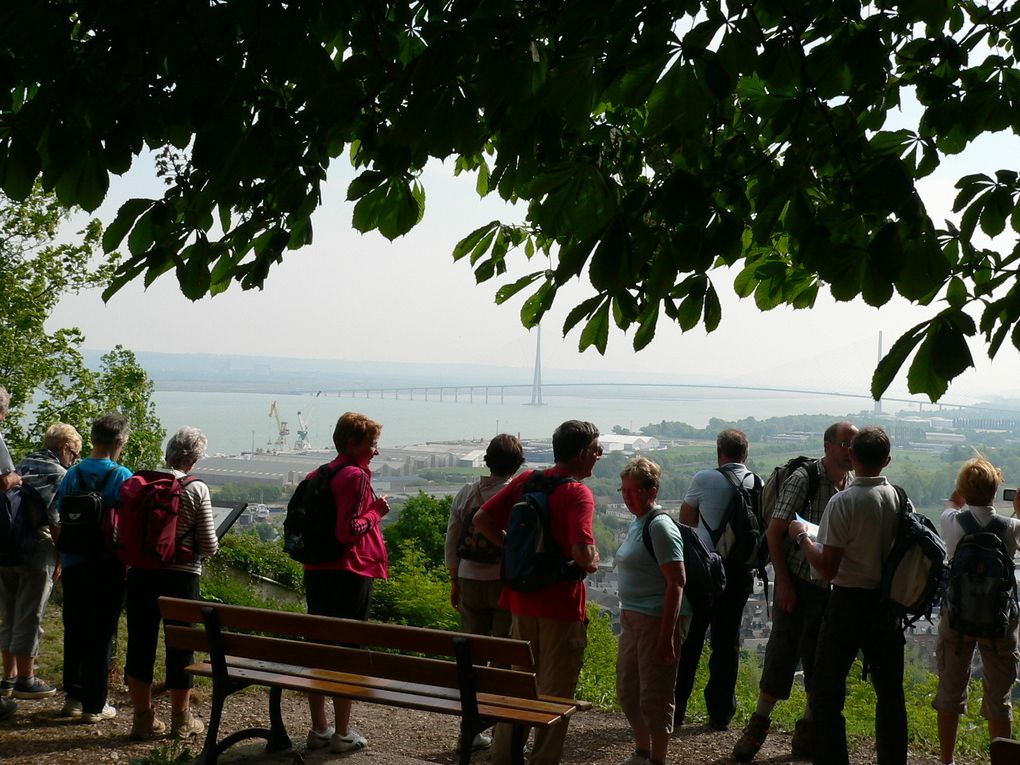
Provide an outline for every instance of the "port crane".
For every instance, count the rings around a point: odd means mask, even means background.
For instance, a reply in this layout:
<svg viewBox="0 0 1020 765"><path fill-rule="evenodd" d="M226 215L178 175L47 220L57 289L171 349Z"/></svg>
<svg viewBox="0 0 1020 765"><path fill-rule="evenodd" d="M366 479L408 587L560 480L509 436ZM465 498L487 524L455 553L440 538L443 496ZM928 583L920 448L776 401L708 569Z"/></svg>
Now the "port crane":
<svg viewBox="0 0 1020 765"><path fill-rule="evenodd" d="M300 411L297 412L299 425L297 432L297 438L294 449L299 450L311 449L311 444L308 438L309 428L309 421L305 419Z"/></svg>
<svg viewBox="0 0 1020 765"><path fill-rule="evenodd" d="M276 441L269 444L278 450L284 450L288 448L287 437L290 433L289 429L286 421L281 421L276 401L274 400L271 404L269 416L274 417L277 425L278 435Z"/></svg>

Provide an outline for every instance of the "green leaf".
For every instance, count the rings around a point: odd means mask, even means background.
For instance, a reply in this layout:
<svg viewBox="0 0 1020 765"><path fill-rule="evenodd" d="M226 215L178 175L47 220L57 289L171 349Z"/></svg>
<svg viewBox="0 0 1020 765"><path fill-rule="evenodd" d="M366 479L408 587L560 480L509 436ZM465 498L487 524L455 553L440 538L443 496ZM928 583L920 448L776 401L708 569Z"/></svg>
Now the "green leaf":
<svg viewBox="0 0 1020 765"><path fill-rule="evenodd" d="M5 158L0 159L0 186L5 194L13 200L20 202L28 197L32 190L35 180L41 170L41 162L37 150L27 138L19 133L15 133L11 139L10 148Z"/></svg>
<svg viewBox="0 0 1020 765"><path fill-rule="evenodd" d="M139 215L152 206L154 200L138 198L128 200L121 205L114 220L106 229L103 236L102 245L105 253L111 253L120 245Z"/></svg>
<svg viewBox="0 0 1020 765"><path fill-rule="evenodd" d="M757 271L759 264L757 261L749 261L737 276L734 281L734 290L738 297L743 298L749 297L758 285L760 280L757 275Z"/></svg>
<svg viewBox="0 0 1020 765"><path fill-rule="evenodd" d="M997 187L985 196L985 203L980 218L980 225L983 232L990 237L995 237L1005 229L1006 219L1011 215L1013 207L1012 197L1008 189L1004 187Z"/></svg>
<svg viewBox="0 0 1020 765"><path fill-rule="evenodd" d="M210 274L206 257L208 253L208 244L200 241L188 246L181 254L182 263L177 266L177 274L183 295L194 301L205 296L209 289L210 283Z"/></svg>
<svg viewBox="0 0 1020 765"><path fill-rule="evenodd" d="M539 271L520 278L511 284L502 286L497 292L495 298L496 304L502 304L546 273L543 271Z"/></svg>
<svg viewBox="0 0 1020 765"><path fill-rule="evenodd" d="M967 303L969 296L966 286L963 280L955 276L950 280L947 292L946 299L950 306L957 308L961 308Z"/></svg>
<svg viewBox="0 0 1020 765"><path fill-rule="evenodd" d="M563 333L564 337L584 318L590 318L595 310L605 299L601 294L587 299L570 310L563 325Z"/></svg>
<svg viewBox="0 0 1020 765"><path fill-rule="evenodd" d="M705 294L704 313L704 321L706 332L712 332L719 326L722 315L721 305L714 285L710 282L707 286Z"/></svg>
<svg viewBox="0 0 1020 765"><path fill-rule="evenodd" d="M579 351L583 351L594 344L600 354L604 354L607 345L610 320L609 316L610 300L607 298L591 317L582 331L579 343Z"/></svg>
<svg viewBox="0 0 1020 765"><path fill-rule="evenodd" d="M156 209L155 204L138 218L133 227L128 238L128 244L129 252L134 256L138 256L144 254L152 245L154 240L153 221Z"/></svg>
<svg viewBox="0 0 1020 765"><path fill-rule="evenodd" d="M643 350L653 340L660 309L660 304L657 302L648 306L640 321L640 323L634 337L633 344L635 351Z"/></svg>
<svg viewBox="0 0 1020 765"><path fill-rule="evenodd" d="M461 259L473 251L482 239L500 225L498 221L494 220L476 229L458 242L453 251L453 260L456 261Z"/></svg>
<svg viewBox="0 0 1020 765"><path fill-rule="evenodd" d="M698 324L702 316L703 300L701 296L692 294L687 296L681 303L679 307L678 322L683 331L688 331Z"/></svg>
<svg viewBox="0 0 1020 765"><path fill-rule="evenodd" d="M520 312L522 324L529 329L539 324L544 314L551 306L556 293L557 287L553 281L546 281L524 302Z"/></svg>
<svg viewBox="0 0 1020 765"><path fill-rule="evenodd" d="M348 187L347 200L352 201L360 199L371 191L379 187L386 179L385 175L378 171L370 170L366 170L353 180Z"/></svg>
<svg viewBox="0 0 1020 765"><path fill-rule="evenodd" d="M871 389L872 397L876 400L881 398L899 371L906 359L921 340L930 322L923 322L909 330L896 340L884 357L880 360L872 378Z"/></svg>

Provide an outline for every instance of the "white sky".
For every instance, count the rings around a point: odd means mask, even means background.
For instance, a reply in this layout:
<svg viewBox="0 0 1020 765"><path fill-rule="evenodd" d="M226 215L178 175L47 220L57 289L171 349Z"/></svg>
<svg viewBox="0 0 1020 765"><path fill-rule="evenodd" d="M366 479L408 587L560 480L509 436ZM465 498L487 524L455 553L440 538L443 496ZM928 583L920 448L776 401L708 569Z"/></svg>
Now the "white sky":
<svg viewBox="0 0 1020 765"><path fill-rule="evenodd" d="M408 235L391 243L377 233L361 235L351 227L353 205L345 201L347 184L353 176L347 163L335 163L314 221L314 244L289 254L271 272L262 291L243 291L236 285L222 295L192 303L181 294L172 271L145 291L139 279L103 305L98 291L65 298L52 317L51 326L81 326L89 349L107 349L118 343L137 351L193 352L399 362L468 363L529 367L534 359L534 336L520 325L519 308L529 289L504 306L494 305L495 290L512 277L477 285L467 262L453 263L451 253L457 240L494 217L510 221L522 213L504 205L495 194L481 201L474 192L474 176L453 177L452 170L436 163L423 176L427 197L425 219ZM586 274L562 290L543 324L543 365L547 368L576 369L582 382L585 370L619 371L621 380L667 374L676 382L707 381L786 386L857 393L867 391L876 360L878 332L883 330L885 349L907 329L935 313L941 306L915 307L898 298L879 310L862 303L836 304L825 291L809 312L782 308L764 314L732 293L733 272L718 272L713 279L723 304L721 328L708 336L701 327L685 334L663 317L652 345L634 353L630 339L614 327L605 358L592 349L578 353L579 328L561 340L562 321L571 307L593 293ZM978 366L953 383L943 401L966 403L978 398L1019 396L1020 354L1007 342L992 366L982 342L975 340L971 346ZM1015 139L996 139L963 157L953 158L922 185L925 198L937 221L950 214L956 179L964 173L996 169L1003 156L1018 156ZM109 224L121 202L133 196L161 196L162 189L147 158L141 158L125 177L113 180L109 196L95 216ZM510 263L519 275L533 270L521 254ZM906 394L905 367L888 394Z"/></svg>

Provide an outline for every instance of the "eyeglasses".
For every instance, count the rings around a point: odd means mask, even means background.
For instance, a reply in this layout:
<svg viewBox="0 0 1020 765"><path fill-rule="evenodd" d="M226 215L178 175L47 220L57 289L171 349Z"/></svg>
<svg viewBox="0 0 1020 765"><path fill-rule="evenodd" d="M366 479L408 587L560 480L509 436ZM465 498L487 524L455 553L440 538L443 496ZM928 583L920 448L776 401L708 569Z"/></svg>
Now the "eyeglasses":
<svg viewBox="0 0 1020 765"><path fill-rule="evenodd" d="M852 440L845 440L843 441L830 441L829 443L841 448L847 448L851 446Z"/></svg>
<svg viewBox="0 0 1020 765"><path fill-rule="evenodd" d="M601 458L603 456L604 452L603 446L600 444L594 444L589 447L589 451L597 458Z"/></svg>

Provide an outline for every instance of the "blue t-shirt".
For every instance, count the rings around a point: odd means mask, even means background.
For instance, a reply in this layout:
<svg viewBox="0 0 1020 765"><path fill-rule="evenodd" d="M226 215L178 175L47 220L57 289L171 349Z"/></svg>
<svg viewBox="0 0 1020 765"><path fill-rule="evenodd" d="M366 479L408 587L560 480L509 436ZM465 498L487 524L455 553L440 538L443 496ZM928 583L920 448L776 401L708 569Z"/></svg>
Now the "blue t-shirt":
<svg viewBox="0 0 1020 765"><path fill-rule="evenodd" d="M617 567L621 608L651 616L662 616L667 581L659 566L669 562L684 562L683 542L680 531L670 519L664 516L658 516L650 523L649 534L657 557L652 558L643 542L642 532L645 518L634 518L629 526L624 540L615 557ZM681 607L681 615L692 613L685 597Z"/></svg>
<svg viewBox="0 0 1020 765"><path fill-rule="evenodd" d="M57 509L59 513L60 499L70 492L103 486L102 496L106 507L112 507L118 503L122 484L133 475L132 471L107 458L90 458L84 459L78 464L68 469L57 491ZM62 553L62 567L67 568L87 560L85 556Z"/></svg>
<svg viewBox="0 0 1020 765"><path fill-rule="evenodd" d="M701 470L694 476L683 501L700 512L697 529L698 536L703 540L710 550L715 551L715 546L711 538L708 526L718 533L726 511L735 492L733 485L728 477L716 469ZM732 468L737 479L749 486L751 481L745 480L750 472L742 463L729 463L722 467Z"/></svg>

